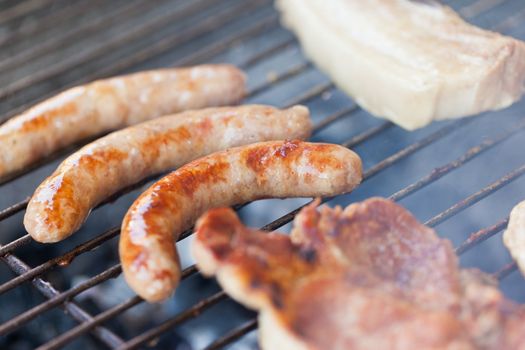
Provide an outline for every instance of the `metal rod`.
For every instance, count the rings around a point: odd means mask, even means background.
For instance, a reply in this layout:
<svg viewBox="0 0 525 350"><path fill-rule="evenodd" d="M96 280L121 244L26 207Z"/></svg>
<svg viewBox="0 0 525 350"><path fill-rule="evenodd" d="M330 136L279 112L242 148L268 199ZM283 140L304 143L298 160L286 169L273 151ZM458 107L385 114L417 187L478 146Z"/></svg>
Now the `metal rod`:
<svg viewBox="0 0 525 350"><path fill-rule="evenodd" d="M49 300L36 306L42 308L47 308L46 303L55 298L63 299L61 305L77 322L85 322L91 320L92 317L85 311L75 303L67 300L67 295L64 299L64 293L61 293L49 283L39 278L35 278L32 282L36 289ZM111 347L116 347L124 341L111 331L103 327L98 327L93 330L93 334L101 341L105 344ZM11 256L2 257L2 260L6 261L13 270L20 274L30 269L29 266L14 256L10 255ZM0 334L5 334L11 329L15 329L19 327L16 320L23 321L17 317L5 323L0 326ZM106 275L110 275L116 271L106 271Z"/></svg>
<svg viewBox="0 0 525 350"><path fill-rule="evenodd" d="M63 303L78 294L98 284L111 278L117 277L121 271L120 265L116 265L101 273L93 277L66 291L53 293L48 300L34 307L27 311L20 314L0 325L0 335L4 335L13 331L42 313ZM16 259L18 264L23 263L12 256L7 256L2 258L8 262L11 266L11 260ZM45 282L40 279L35 279L40 281L38 285L46 286L46 288L52 288L49 282ZM92 318L88 319L82 319L81 322L89 321Z"/></svg>
<svg viewBox="0 0 525 350"><path fill-rule="evenodd" d="M36 350L44 350L59 349L69 342L75 339L82 334L94 328L99 324L113 317L138 304L143 300L139 297L135 296L122 303L99 314L88 321L80 324L76 327L62 334L43 345L39 346Z"/></svg>
<svg viewBox="0 0 525 350"><path fill-rule="evenodd" d="M17 5L7 9L0 12L0 24L3 24L7 22L22 16L39 9L40 8L47 6L55 0L30 0L28 1L20 1Z"/></svg>
<svg viewBox="0 0 525 350"><path fill-rule="evenodd" d="M425 222L425 225L433 227L441 223L464 209L473 205L499 189L523 175L525 172L525 164L496 181L492 183L461 201L452 206L446 210Z"/></svg>
<svg viewBox="0 0 525 350"><path fill-rule="evenodd" d="M494 31L503 32L509 31L510 30L518 25L522 23L525 16L525 8L524 8L519 11L515 13L511 16L506 18L502 21L495 25L493 28Z"/></svg>
<svg viewBox="0 0 525 350"><path fill-rule="evenodd" d="M360 107L354 104L352 106L345 108L330 115L326 117L320 122L313 127L312 132L314 134L330 125L331 124L345 116L353 114L359 110L360 110Z"/></svg>
<svg viewBox="0 0 525 350"><path fill-rule="evenodd" d="M227 333L223 336L219 338L212 343L203 349L206 350L216 350L221 349L233 341L249 333L254 330L258 328L258 323L255 318Z"/></svg>
<svg viewBox="0 0 525 350"><path fill-rule="evenodd" d="M104 1L102 0L85 0L79 4L77 3L71 3L67 6L61 7L42 18L35 25L27 26L23 26L16 31L7 36L0 38L0 46L6 46L14 42L22 40L21 37L43 32L43 31L61 24L63 21L72 19L88 11L92 8L97 7Z"/></svg>
<svg viewBox="0 0 525 350"><path fill-rule="evenodd" d="M31 310L28 312L19 316L19 317L23 318L24 317L29 318L32 314L34 318L39 313L37 308L37 311ZM405 156L406 156L411 153L402 150L397 153L404 155ZM428 144L427 142L421 142L417 143L415 144L419 144L421 148ZM427 137L427 139L432 140L436 140L436 138L431 135ZM434 134L440 135L444 135L441 129ZM311 94L307 93L303 98L311 98ZM395 157L396 161L403 158L404 157ZM407 147L407 149L414 149L412 145ZM291 220L293 218L291 217L287 217L287 221ZM281 221L278 222L281 223L285 223L287 222ZM391 159L391 157L390 157L385 160ZM446 127L442 129L447 129L447 127ZM390 161L389 164L393 164ZM97 277L99 276L95 276L95 280ZM32 313L30 312L33 311Z"/></svg>
<svg viewBox="0 0 525 350"><path fill-rule="evenodd" d="M246 68L252 66L269 57L281 51L289 48L297 44L296 39L293 37L268 48L255 56L253 56L238 64L239 68Z"/></svg>
<svg viewBox="0 0 525 350"><path fill-rule="evenodd" d="M27 197L27 198L6 208L1 211L0 212L0 221L1 221L21 211L25 210L29 201L29 197Z"/></svg>
<svg viewBox="0 0 525 350"><path fill-rule="evenodd" d="M514 262L513 262L506 265L502 268L493 274L493 276L499 280L501 280L505 278L513 272L517 270L517 264Z"/></svg>
<svg viewBox="0 0 525 350"><path fill-rule="evenodd" d="M1 285L0 286L0 294L1 294L32 278L39 275L64 262L70 263L75 257L102 244L103 243L119 234L119 228L115 227L96 237L76 247L67 253L49 260L17 277ZM9 252L18 247L31 241L31 240L28 234L20 239L11 243L9 247L5 246L2 254ZM354 105L353 107L345 109L325 118L333 121L351 113L357 109ZM193 227L180 235L179 240L183 239L190 235L193 231ZM120 191L119 195L128 192ZM101 207L104 204L99 204L97 208ZM107 200L105 203L109 202L111 200ZM12 244L16 242L18 244Z"/></svg>
<svg viewBox="0 0 525 350"><path fill-rule="evenodd" d="M458 128L466 125L469 118L455 123L453 123L438 130L424 138L404 148L381 161L363 173L363 182L375 175L380 171L388 167L405 158L415 152L425 147L447 135ZM297 213L311 202L309 202L282 216L267 226L267 229L273 230L292 221ZM369 134L376 135L377 133L372 133L368 130L358 135L343 143L343 145L349 145L356 146L357 144L352 140L358 140L360 143L368 140L360 135ZM385 124L378 126L372 129L376 130L382 128L386 128Z"/></svg>
<svg viewBox="0 0 525 350"><path fill-rule="evenodd" d="M452 171L460 167L506 140L520 132L525 128L525 120L514 127L498 136L494 138L485 140L480 144L471 148L465 153L454 161L434 169L431 173L417 181L397 192L389 198L395 201L398 201L404 198L411 193L429 184L434 182L443 177Z"/></svg>
<svg viewBox="0 0 525 350"><path fill-rule="evenodd" d="M0 256L4 256L6 254L14 250L31 242L32 240L31 235L27 234L7 244L0 246Z"/></svg>
<svg viewBox="0 0 525 350"><path fill-rule="evenodd" d="M301 208L298 208L292 212L271 223L267 225L262 228L264 230L273 230L287 223L293 219L293 218ZM487 141L482 144L491 145L495 145L496 143L497 142L493 142ZM421 188L423 186L420 186L416 188L411 192ZM471 154L473 152L467 152L467 154ZM450 170L448 171L450 171L454 168L450 168ZM432 138L432 135L428 136ZM404 150L400 151L401 152ZM402 153L405 154L407 153Z"/></svg>
<svg viewBox="0 0 525 350"><path fill-rule="evenodd" d="M119 350L134 349L142 344L151 340L177 325L187 320L195 317L199 315L204 311L227 297L224 291L222 291L200 301L190 308L174 317L147 331L129 340L125 343L118 347Z"/></svg>
<svg viewBox="0 0 525 350"><path fill-rule="evenodd" d="M278 21L277 15L272 15L267 17L244 30L237 32L232 36L207 46L202 49L195 52L174 62L172 65L177 66L194 65L199 63L203 63L215 56L223 52L231 46L240 41L243 41L254 36L257 36L265 33L265 30L275 27Z"/></svg>
<svg viewBox="0 0 525 350"><path fill-rule="evenodd" d="M123 60L118 61L115 66L108 66L95 73L95 77L104 77L114 73L122 71L153 57L157 55L165 52L169 49L190 41L213 31L241 17L247 12L257 12L257 9L268 4L268 0L253 0L248 2L242 2L238 5L215 12L212 16L200 22L198 27L192 27L187 30L181 32L179 36L172 38L166 38L157 42L156 43L136 52Z"/></svg>
<svg viewBox="0 0 525 350"><path fill-rule="evenodd" d="M330 82L325 82L327 83L322 83L315 86L311 88L304 93L300 95L295 97L284 104L283 108L287 108L295 105L308 102L317 97L323 93L333 88L334 88L334 84Z"/></svg>
<svg viewBox="0 0 525 350"><path fill-rule="evenodd" d="M397 152L391 156L365 171L363 175L363 179L368 179L376 175L399 160L404 158L437 141L450 134L456 130L465 126L472 122L474 118L467 118L465 119L461 119L441 128L424 138Z"/></svg>
<svg viewBox="0 0 525 350"><path fill-rule="evenodd" d="M115 306L99 314L89 321L82 323L48 342L37 349L42 350L46 350L57 349L61 347L102 323L123 313L133 307L145 301L138 296L134 296L126 301ZM182 270L181 279L184 279L197 272L195 265L193 265Z"/></svg>
<svg viewBox="0 0 525 350"><path fill-rule="evenodd" d="M251 89L248 93L249 96L253 96L261 93L270 89L274 87L274 83L283 81L296 76L303 72L312 67L312 64L309 62L302 62L295 65L290 69L274 78L266 81L262 84L256 87Z"/></svg>
<svg viewBox="0 0 525 350"><path fill-rule="evenodd" d="M38 349L52 349L60 347L86 332L94 328L98 325L108 320L121 314L131 308L145 301L141 297L135 296L122 303L117 305L106 311L101 313L89 321L79 325L42 346ZM196 265L193 265L186 268L182 271L181 278L183 280L193 274L197 273Z"/></svg>
<svg viewBox="0 0 525 350"><path fill-rule="evenodd" d="M371 128L353 137L349 140L343 143L343 147L352 148L375 136L394 126L391 122L384 122L379 125Z"/></svg>
<svg viewBox="0 0 525 350"><path fill-rule="evenodd" d="M279 82L283 81L301 73L308 64L301 64L294 66L277 76L275 79L270 82L266 82L248 93L247 98L251 97L272 86ZM26 208L30 198L24 200L10 206L0 212L0 221L13 215ZM112 201L124 194L128 193L154 178L159 177L158 174L130 186L120 191L97 206L95 209L100 207L107 203ZM325 118L328 120L313 130L317 131L334 121L344 116L352 113L356 111L359 107L354 106ZM318 95L313 95L314 92L322 93L326 84L322 84L315 87L301 98L297 99L297 103L316 97ZM0 250L0 252L6 253L8 250L4 248L4 250ZM24 243L29 243L27 239Z"/></svg>
<svg viewBox="0 0 525 350"><path fill-rule="evenodd" d="M236 339L244 334L243 332L239 332L239 334L238 336L228 337L228 340L223 343L221 343L221 346L227 344L233 340ZM372 170L373 171L368 172L368 176L373 176L376 172ZM433 138L432 137L429 139L427 139L427 142L432 142ZM289 220L284 220L279 224L284 224ZM410 153L410 151L408 151L404 153ZM387 163L383 163L386 164L388 167L388 161ZM403 155L404 154L399 155L402 157ZM392 159L395 161L396 159L397 158ZM401 197L401 194L397 195ZM238 334L234 332L233 334ZM386 126L382 126L385 127L386 129ZM422 187L417 187L420 188ZM133 338L136 339L138 338Z"/></svg>
<svg viewBox="0 0 525 350"><path fill-rule="evenodd" d="M118 228L113 228L98 236L77 246L69 252L49 260L36 267L32 268L16 277L0 285L0 295L24 282L42 274L56 266L62 266L71 263L74 258L83 253L89 251L114 237L118 235L120 231Z"/></svg>
<svg viewBox="0 0 525 350"><path fill-rule="evenodd" d="M116 20L144 12L147 8L152 6L151 2L134 1L127 3L123 8L116 7L114 12L112 11L105 13L93 21L80 26L72 27L72 30L62 32L58 37L54 36L49 40L45 40L11 55L0 62L0 72L7 71L23 64L34 60L78 40L107 26Z"/></svg>
<svg viewBox="0 0 525 350"><path fill-rule="evenodd" d="M96 139L100 137L100 134L98 136L82 141L64 149L57 152L35 163L30 166L25 168L19 172L0 179L0 185L6 184L14 180L18 177L40 167L45 164L62 156L70 153L76 150L87 143ZM253 34L259 30L264 29L267 24L266 19L258 23L254 26L253 31L246 32L240 34ZM267 54L271 52L274 53L275 47L272 47L263 53ZM225 47L221 47L221 49L225 49ZM218 44L224 43L223 41ZM241 36L239 35L239 41ZM229 42L231 38L227 40Z"/></svg>
<svg viewBox="0 0 525 350"><path fill-rule="evenodd" d="M491 226L487 228L482 229L470 235L467 240L462 243L461 245L456 248L456 255L461 255L462 254L476 245L482 242L491 237L502 230L507 226L508 222L508 218L505 218L496 224Z"/></svg>
<svg viewBox="0 0 525 350"><path fill-rule="evenodd" d="M165 24L185 18L201 9L205 2L211 4L212 0L207 0L200 2L188 2L188 6L183 11L179 10L169 14L161 20L157 19L148 25L137 27L115 38L108 43L104 43L94 49L83 51L76 55L70 56L54 65L50 66L45 70L32 74L16 81L0 89L0 99L13 94L29 86L51 78L80 64L96 58L106 52L121 46L126 42L148 34L160 24ZM174 46L187 42L211 31L237 18L244 12L260 5L262 0L256 0L248 2L244 2L232 8L226 8L216 12L214 16L182 31L177 35L160 40L145 48L136 51L124 59L109 65L95 72L66 85L66 87L71 87L85 82L103 77L125 69L163 52Z"/></svg>

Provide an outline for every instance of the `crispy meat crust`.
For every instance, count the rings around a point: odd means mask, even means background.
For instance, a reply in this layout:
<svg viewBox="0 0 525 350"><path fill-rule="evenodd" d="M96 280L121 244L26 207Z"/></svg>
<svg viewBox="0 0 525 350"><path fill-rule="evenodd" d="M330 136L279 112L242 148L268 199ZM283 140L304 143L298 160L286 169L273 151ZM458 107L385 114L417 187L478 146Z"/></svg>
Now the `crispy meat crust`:
<svg viewBox="0 0 525 350"><path fill-rule="evenodd" d="M244 227L231 209L214 209L198 221L196 239L192 248L199 267L204 274L216 276L226 292L241 303L260 311L260 341L264 349L496 349L516 349L525 346L525 310L504 298L489 278L480 272L459 269L457 259L449 242L438 238L433 230L420 224L408 211L388 200L376 198L348 206L345 210L324 208L317 212L315 203L298 213L291 236L254 231Z"/></svg>
<svg viewBox="0 0 525 350"><path fill-rule="evenodd" d="M159 301L167 298L173 293L180 279L180 267L174 243L181 233L190 227L202 213L211 208L236 205L263 198L277 198L331 196L352 191L361 181L361 161L357 154L339 145L293 141L261 142L217 152L189 163L156 182L133 203L123 220L119 248L123 271L127 282L139 295L149 301Z"/></svg>

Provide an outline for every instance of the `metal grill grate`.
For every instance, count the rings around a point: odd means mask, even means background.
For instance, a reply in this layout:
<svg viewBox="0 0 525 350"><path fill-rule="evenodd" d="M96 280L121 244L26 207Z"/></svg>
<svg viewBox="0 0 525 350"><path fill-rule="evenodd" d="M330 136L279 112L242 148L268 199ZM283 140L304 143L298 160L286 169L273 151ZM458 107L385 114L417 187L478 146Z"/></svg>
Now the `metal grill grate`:
<svg viewBox="0 0 525 350"><path fill-rule="evenodd" d="M268 0L184 1L115 1L111 2L80 0L73 2L56 0L19 2L4 0L0 2L0 112L3 120L64 88L98 78L152 67L225 61L233 63L248 71L251 84L247 101L268 103L283 106L301 103L309 105L316 123L313 140L340 143L357 151L363 158L365 169L363 184L352 194L330 199L330 204L345 205L377 194L401 201L429 226L438 226L439 233L453 241L464 266L476 266L493 273L499 279L506 294L522 302L525 283L518 274L502 280L517 269L496 239L482 243L503 230L508 222L507 214L514 204L525 197L525 161L522 150L525 146L524 101L507 110L472 118L437 123L413 133L406 132L388 122L370 117L341 93L303 57L293 36L279 26L277 14ZM46 298L14 315L1 314L0 334L22 334L32 320L60 307L79 324L42 344L41 349L59 348L88 335L110 348L130 349L155 342L166 333L199 319L211 329L218 324L201 314L215 306L225 303L228 298L222 291L206 295L192 304L175 307L165 320L145 327L136 334L127 334L127 324L116 326L124 315L143 301L135 296L106 307L86 305L79 295L97 288L121 274L114 243L122 213L111 211L117 207L125 208L147 181L125 190L99 206L91 217L103 217L110 228L101 233L90 231L94 224L89 222L75 237L81 241L66 241L56 247L36 245L22 230L20 216L29 201L24 199L64 156L81 145L76 145L16 175L2 180L0 202L8 207L0 212L3 244L0 248L0 258L16 277L0 282L0 298L7 300L29 283ZM472 22L523 38L525 34L525 6L521 0L460 0L451 4ZM102 272L93 275L88 264L82 274L91 276L74 285L49 282L67 273L76 258L94 259L89 252L97 248L112 252ZM207 345L206 349L217 349L230 345L258 327L252 313L244 313L238 323ZM276 207L287 213L264 226L264 230L275 230L290 222L301 207L298 201L280 201ZM269 219L257 209L262 204L254 203L240 210L246 219L259 223ZM193 288L187 281L198 272L191 264L184 270L181 290ZM32 256L35 249L41 256Z"/></svg>

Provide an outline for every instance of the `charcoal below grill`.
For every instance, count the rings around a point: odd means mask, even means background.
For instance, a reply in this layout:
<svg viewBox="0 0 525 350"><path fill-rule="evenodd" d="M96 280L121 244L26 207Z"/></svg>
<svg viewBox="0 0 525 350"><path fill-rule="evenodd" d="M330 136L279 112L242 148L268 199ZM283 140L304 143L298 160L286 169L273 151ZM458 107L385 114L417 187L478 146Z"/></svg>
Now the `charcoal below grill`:
<svg viewBox="0 0 525 350"><path fill-rule="evenodd" d="M386 121L371 117L342 93L304 57L294 37L278 25L278 17L269 0L245 1L240 0L150 1L32 0L18 1L0 0L0 120L4 120L34 103L67 87L102 77L156 67L214 62L231 62L248 71L250 92L247 101L282 106L301 103L309 105L316 126L312 140L339 143L356 150L364 160L365 180L354 193L327 200L330 205L345 205L376 195L388 197L400 202L455 244L463 266L474 266L498 276L506 296L525 303L525 283L501 243L501 232L506 226L508 213L513 205L525 197L525 159L522 151L525 145L525 102L520 102L509 109L472 118L436 123L410 134ZM147 345L161 349L217 349L229 345L236 349L256 349L256 315L230 300L212 280L205 280L197 272L187 250L190 237L179 242L185 269L183 281L175 297L160 305L149 305L133 294L121 277L117 254L118 226L127 208L145 186L141 184L96 209L78 234L59 244L43 245L33 242L26 234L21 223L27 200L33 190L76 145L9 179L2 179L0 187L0 223L1 241L0 290L0 334L0 347L17 349L42 348L133 348ZM450 3L471 21L485 28L493 28L525 39L525 6L521 0L463 0ZM261 200L238 209L245 223L268 230L287 229L297 210L310 200Z"/></svg>

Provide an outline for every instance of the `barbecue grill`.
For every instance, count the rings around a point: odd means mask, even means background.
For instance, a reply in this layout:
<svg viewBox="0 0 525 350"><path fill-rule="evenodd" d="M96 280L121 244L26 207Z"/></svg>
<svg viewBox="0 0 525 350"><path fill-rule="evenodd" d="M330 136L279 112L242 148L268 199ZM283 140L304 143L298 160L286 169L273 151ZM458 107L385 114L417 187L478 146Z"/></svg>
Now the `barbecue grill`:
<svg viewBox="0 0 525 350"><path fill-rule="evenodd" d="M390 197L408 208L422 221L453 242L464 267L477 267L498 277L504 294L519 302L525 302L525 282L501 243L501 232L505 229L511 208L525 197L525 100L508 109L471 118L440 122L415 132L407 132L386 121L371 117L342 93L304 57L293 35L278 25L278 16L268 0L125 1L77 0L0 0L0 115L3 120L62 89L99 78L157 67L215 62L232 62L249 73L249 94L246 101L286 106L301 103L310 107L315 124L312 140L342 144L353 149L363 158L364 183L351 194L330 199L329 205L345 205L374 196ZM66 241L51 246L32 242L20 223L31 192L56 166L63 157L81 145L76 145L1 182L0 195L0 256L3 262L0 268L0 347L52 349L77 346L128 349L140 347L188 349L255 348L256 319L254 314L229 299L214 282L200 278L185 249L191 231L184 233L181 249L185 268L181 285L175 297L160 306L147 305L127 288L122 280L116 245L120 222L126 209L148 182L141 183L116 195L95 210L81 231ZM470 21L478 25L525 39L525 3L521 0L456 0L450 4ZM262 201L245 206L239 211L245 223L268 230L285 229L300 207L310 200Z"/></svg>

